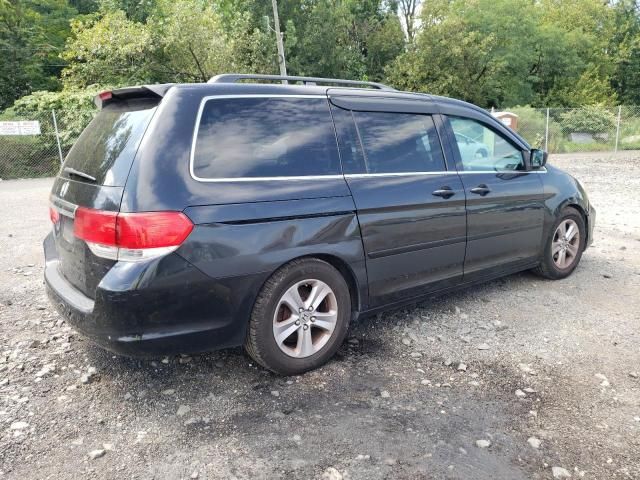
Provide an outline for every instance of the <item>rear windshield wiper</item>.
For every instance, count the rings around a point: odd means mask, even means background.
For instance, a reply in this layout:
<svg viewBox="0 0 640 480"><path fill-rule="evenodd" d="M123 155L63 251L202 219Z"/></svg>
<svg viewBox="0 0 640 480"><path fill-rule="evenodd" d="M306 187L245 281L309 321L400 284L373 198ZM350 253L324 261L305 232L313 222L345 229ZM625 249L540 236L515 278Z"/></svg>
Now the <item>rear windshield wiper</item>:
<svg viewBox="0 0 640 480"><path fill-rule="evenodd" d="M85 173L81 171L75 169L71 167L64 167L63 171L68 174L74 176L80 177L84 179L88 180L92 182L96 182L96 178Z"/></svg>

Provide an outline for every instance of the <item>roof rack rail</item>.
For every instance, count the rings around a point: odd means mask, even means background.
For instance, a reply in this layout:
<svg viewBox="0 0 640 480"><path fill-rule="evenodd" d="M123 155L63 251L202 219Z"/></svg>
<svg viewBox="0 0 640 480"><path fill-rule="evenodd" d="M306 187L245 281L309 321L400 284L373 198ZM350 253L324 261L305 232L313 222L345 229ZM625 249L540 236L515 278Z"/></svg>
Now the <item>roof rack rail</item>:
<svg viewBox="0 0 640 480"><path fill-rule="evenodd" d="M380 90L395 91L395 89L383 84L375 82L326 78L315 77L295 76L266 75L251 74L221 74L211 78L207 83L235 83L242 80L260 80L301 82L305 85L315 85L319 83L326 83L339 85L358 86L369 86Z"/></svg>

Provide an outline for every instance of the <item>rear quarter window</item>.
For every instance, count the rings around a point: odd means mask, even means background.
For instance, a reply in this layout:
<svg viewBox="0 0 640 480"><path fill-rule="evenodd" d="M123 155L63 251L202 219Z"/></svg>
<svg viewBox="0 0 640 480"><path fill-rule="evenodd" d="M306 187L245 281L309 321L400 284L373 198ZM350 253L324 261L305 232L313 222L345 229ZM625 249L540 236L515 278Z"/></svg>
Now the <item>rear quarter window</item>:
<svg viewBox="0 0 640 480"><path fill-rule="evenodd" d="M275 177L322 176L340 174L340 165L335 136L327 99L310 97L249 97L245 98L215 98L206 100L200 118L192 154L192 173L196 179L209 180Z"/></svg>

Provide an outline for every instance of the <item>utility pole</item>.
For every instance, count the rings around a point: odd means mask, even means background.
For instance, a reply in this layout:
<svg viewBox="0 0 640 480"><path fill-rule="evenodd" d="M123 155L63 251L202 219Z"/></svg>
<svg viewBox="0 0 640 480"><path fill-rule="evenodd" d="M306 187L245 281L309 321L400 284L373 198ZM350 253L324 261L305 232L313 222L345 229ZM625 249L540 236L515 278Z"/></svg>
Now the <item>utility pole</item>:
<svg viewBox="0 0 640 480"><path fill-rule="evenodd" d="M278 60L280 72L280 76L287 76L285 56L282 33L280 32L279 17L278 15L277 0L272 0L272 4L274 17L275 29L277 44L278 56ZM287 81L283 79L283 83L287 84Z"/></svg>

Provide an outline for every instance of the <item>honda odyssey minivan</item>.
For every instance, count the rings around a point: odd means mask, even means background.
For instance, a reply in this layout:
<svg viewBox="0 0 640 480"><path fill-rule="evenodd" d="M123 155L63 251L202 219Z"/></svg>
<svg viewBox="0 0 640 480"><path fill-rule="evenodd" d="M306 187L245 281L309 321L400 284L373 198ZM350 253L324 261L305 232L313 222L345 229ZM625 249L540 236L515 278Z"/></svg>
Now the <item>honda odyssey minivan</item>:
<svg viewBox="0 0 640 480"><path fill-rule="evenodd" d="M558 279L571 275L593 235L595 212L578 180L546 163L547 153L535 149L484 110L459 100L397 91L377 83L329 79L228 74L201 84L166 84L124 88L101 93L95 100L101 110L72 147L53 185L50 200L52 231L44 241L46 291L63 316L80 332L109 350L132 356L195 352L242 345L260 365L289 376L316 368L332 357L344 339L350 322L362 316L530 268L547 278Z"/></svg>

